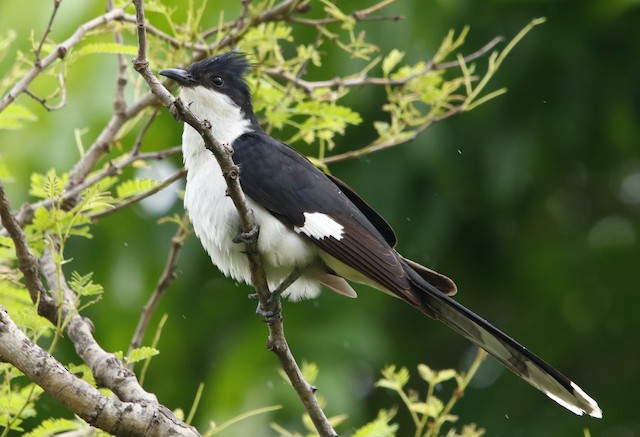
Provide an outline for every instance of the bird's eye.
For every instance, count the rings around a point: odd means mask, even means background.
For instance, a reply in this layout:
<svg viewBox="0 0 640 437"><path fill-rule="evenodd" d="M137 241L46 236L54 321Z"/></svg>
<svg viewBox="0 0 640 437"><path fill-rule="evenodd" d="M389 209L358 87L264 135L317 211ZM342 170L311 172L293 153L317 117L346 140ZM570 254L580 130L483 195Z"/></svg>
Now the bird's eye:
<svg viewBox="0 0 640 437"><path fill-rule="evenodd" d="M218 76L214 76L212 79L213 86L220 87L224 84L224 81L222 77Z"/></svg>

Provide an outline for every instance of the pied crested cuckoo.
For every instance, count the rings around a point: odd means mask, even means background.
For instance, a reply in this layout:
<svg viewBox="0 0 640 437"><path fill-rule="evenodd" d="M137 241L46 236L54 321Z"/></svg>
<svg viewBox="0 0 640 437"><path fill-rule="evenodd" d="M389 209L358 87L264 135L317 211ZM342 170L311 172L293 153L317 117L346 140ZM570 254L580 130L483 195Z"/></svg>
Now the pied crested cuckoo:
<svg viewBox="0 0 640 437"><path fill-rule="evenodd" d="M511 371L572 412L600 418L603 414L596 402L575 383L510 337L453 299L457 287L449 278L404 257L395 250L396 237L390 226L345 183L321 171L299 152L264 132L253 112L250 91L243 77L250 65L245 55L235 50L196 62L185 68L164 69L159 73L181 85L180 98L198 118L210 121L212 136L221 144L232 148L234 162L240 169L240 183L259 228L257 247L262 257L268 284L273 291L295 271L302 272L282 295L294 300L316 297L323 286L349 297L357 297L348 281L365 284L399 298L433 319L440 321L485 350ZM182 144L187 180L184 201L197 236L215 264L224 275L249 284L251 275L243 244L236 243L240 225L238 212L226 192L226 183L218 163L196 130L185 123Z"/></svg>

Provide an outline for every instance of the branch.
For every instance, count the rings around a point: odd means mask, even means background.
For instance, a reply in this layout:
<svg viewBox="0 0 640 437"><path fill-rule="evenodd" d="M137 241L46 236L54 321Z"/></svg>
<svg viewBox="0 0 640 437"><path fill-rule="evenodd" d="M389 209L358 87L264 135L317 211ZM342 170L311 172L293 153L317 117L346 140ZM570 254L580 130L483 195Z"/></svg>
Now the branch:
<svg viewBox="0 0 640 437"><path fill-rule="evenodd" d="M54 358L28 338L10 318L4 307L0 306L0 361L9 363L14 366L53 397L88 423L113 435L176 436L199 436L196 431L179 420L167 409L156 403L137 403L125 402L102 395L99 390L72 374Z"/></svg>
<svg viewBox="0 0 640 437"><path fill-rule="evenodd" d="M38 304L38 313L57 326L60 318L64 322L65 332L74 345L77 353L91 369L97 383L111 389L124 402L135 402L135 407L125 406L128 412L135 411L153 410L153 416L160 415L175 426L179 426L189 431L180 435L197 435L168 410L159 404L155 395L146 392L139 384L134 374L129 370L113 355L103 350L93 336L93 325L89 320L80 316L75 307L76 296L68 286L62 272L58 269L48 249L40 265L28 247L24 233L11 213L9 204L5 194L3 185L0 181L0 217L14 243L20 269L24 276L32 301ZM63 366L50 356L43 361L41 349L34 345L32 349L26 348L17 355L7 352L16 349L8 344L19 334L29 341L17 328L13 329L5 311L0 317L5 316L5 323L0 319L0 359L11 363L26 374L37 384L89 423L115 434L111 429L119 430L119 419L113 426L111 416L107 417L107 422L102 423L101 415L104 409L102 396L96 400L93 387L83 382L74 385L78 390L68 390L69 381L62 375L63 382L56 382L55 377L65 372L75 378ZM39 267L50 288L62 300L58 302L47 294L38 274ZM11 334L7 340L3 336L3 327ZM114 412L120 411L120 407L115 408ZM162 431L158 435L165 435Z"/></svg>
<svg viewBox="0 0 640 437"><path fill-rule="evenodd" d="M46 292L38 274L38 263L37 259L31 252L27 244L25 236L17 221L11 212L11 208L6 196L3 183L0 180L0 216L3 226L7 231L14 243L19 269L23 273L25 280L31 299L38 307L38 313L49 320L53 325L57 325L57 303L55 298L50 296Z"/></svg>
<svg viewBox="0 0 640 437"><path fill-rule="evenodd" d="M195 42L186 41L178 39L147 23L147 33L155 36L161 40L166 42L175 49L188 49L201 52L209 52L209 47L208 45ZM123 21L134 24L137 24L135 15L125 14L123 18Z"/></svg>
<svg viewBox="0 0 640 437"><path fill-rule="evenodd" d="M124 15L123 9L114 9L79 26L72 36L59 45L47 56L41 60L37 59L33 67L0 101L0 113L21 94L25 92L29 85L38 75L43 70L59 59L63 59L71 48L80 42L88 32L111 21L121 19Z"/></svg>
<svg viewBox="0 0 640 437"><path fill-rule="evenodd" d="M116 212L131 206L161 191L186 175L186 170L180 169L175 172L170 176L152 188L148 190L133 196L112 208L89 215L92 220L96 220L112 214Z"/></svg>
<svg viewBox="0 0 640 437"><path fill-rule="evenodd" d="M371 14L387 6L396 0L383 0L378 3L365 9L355 11L350 14L353 19L357 21L398 21L404 18L398 15L386 16L372 16ZM296 17L290 17L289 21L300 24L315 26L321 26L338 23L343 23L345 19L337 18L309 19L304 19Z"/></svg>
<svg viewBox="0 0 640 437"><path fill-rule="evenodd" d="M62 108L66 105L66 87L63 74L59 73L57 76L59 87L52 95L46 98L42 98L38 96L33 93L28 89L25 90L24 93L41 104L47 111L53 111L58 110ZM55 105L49 105L47 102L48 99L52 97L56 97L60 94L60 101Z"/></svg>
<svg viewBox="0 0 640 437"><path fill-rule="evenodd" d="M126 99L125 101L124 91L127 84L127 64L123 55L120 52L117 56L118 70L116 85L116 90L114 94L114 110L115 114L124 114L126 111ZM117 30L114 33L114 40L116 44L123 45L124 41L121 31ZM110 11L115 9L114 0L107 0L107 10Z"/></svg>
<svg viewBox="0 0 640 437"><path fill-rule="evenodd" d="M393 138L382 141L378 138L368 145L359 149L353 150L339 154L326 157L319 161L324 165L328 165L336 162L359 157L412 141L429 127L435 123L443 120L463 111L463 106L455 106L446 112L438 116L429 119L414 129L409 135L405 135L399 138Z"/></svg>
<svg viewBox="0 0 640 437"><path fill-rule="evenodd" d="M161 160L173 155L180 153L181 147L179 146L154 152L136 153L134 148L125 158L109 163L106 168L99 172L89 179L84 179L84 181L70 189L67 189L61 197L60 202L66 205L74 205L77 197L85 190L107 177L118 174L124 169L136 161L143 160ZM40 207L50 208L53 202L49 199L45 199L31 204L27 204L22 207L16 215L16 220L20 226L31 222L35 210ZM91 218L96 218L100 215L97 214Z"/></svg>
<svg viewBox="0 0 640 437"><path fill-rule="evenodd" d="M151 90L171 112L174 117L189 124L201 135L208 150L213 153L220 166L227 185L227 192L239 213L242 231L246 234L255 234L256 238L245 245L251 271L251 279L263 309L277 313L282 311L279 299L270 299L271 295L267 285L261 258L257 250L257 231L252 210L249 208L239 182L239 168L232 162L230 150L215 141L210 131L211 121L198 119L180 99L175 99L162 85L150 70L146 52L146 41L144 7L144 0L133 0L136 11L138 34L138 55L134 61L134 68L147 82ZM286 342L282 319L269 325L268 349L276 353L281 362L283 369L287 374L320 435L325 436L337 436L320 407L314 394L315 389L305 381ZM296 1L285 1L280 4L286 5L288 10L296 5Z"/></svg>
<svg viewBox="0 0 640 437"><path fill-rule="evenodd" d="M382 77L370 77L366 75L362 75L350 78L337 77L333 79L318 81L308 81L294 75L283 69L277 68L273 68L262 70L266 73L274 77L282 78L298 87L308 94L319 88L323 88L336 89L348 87L356 87L366 85L391 86L402 86L411 80L430 71L435 71L458 67L462 64L460 60L437 64L432 60L427 63L424 68L415 73L399 79L394 79ZM462 58L466 64L485 55L504 39L501 37L496 37L480 49Z"/></svg>
<svg viewBox="0 0 640 437"><path fill-rule="evenodd" d="M49 21L41 39L38 46L34 52L35 60L36 63L39 63L42 49L46 40L52 29L54 21L60 6L62 0L54 0L53 10L49 19Z"/></svg>
<svg viewBox="0 0 640 437"><path fill-rule="evenodd" d="M131 402L139 402L153 404L158 404L156 396L145 391L139 384L133 372L129 371L115 355L107 352L98 344L93 336L94 327L90 320L80 316L75 307L76 295L70 288L63 273L57 267L50 250L47 249L41 263L41 270L51 290L58 295L62 296L63 301L62 318L66 323L65 332L74 345L77 354L91 369L97 384L109 388L117 395L120 400Z"/></svg>
<svg viewBox="0 0 640 437"><path fill-rule="evenodd" d="M179 253L183 246L184 241L189 233L188 218L186 212L183 217L176 233L171 240L171 246L164 269L154 291L148 301L142 309L139 320L129 346L128 354L133 350L141 346L149 323L156 308L172 280L176 278L177 263Z"/></svg>

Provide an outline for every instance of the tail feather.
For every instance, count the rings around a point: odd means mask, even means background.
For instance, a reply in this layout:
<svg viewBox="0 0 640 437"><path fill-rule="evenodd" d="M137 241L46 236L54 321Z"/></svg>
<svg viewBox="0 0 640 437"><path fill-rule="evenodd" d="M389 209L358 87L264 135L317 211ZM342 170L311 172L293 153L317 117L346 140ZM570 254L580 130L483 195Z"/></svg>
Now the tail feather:
<svg viewBox="0 0 640 437"><path fill-rule="evenodd" d="M407 269L412 285L421 296L423 304L417 308L429 316L439 320L483 349L493 356L504 366L561 405L578 415L586 413L593 417L602 418L602 412L596 402L572 381L510 337L427 282L409 266Z"/></svg>

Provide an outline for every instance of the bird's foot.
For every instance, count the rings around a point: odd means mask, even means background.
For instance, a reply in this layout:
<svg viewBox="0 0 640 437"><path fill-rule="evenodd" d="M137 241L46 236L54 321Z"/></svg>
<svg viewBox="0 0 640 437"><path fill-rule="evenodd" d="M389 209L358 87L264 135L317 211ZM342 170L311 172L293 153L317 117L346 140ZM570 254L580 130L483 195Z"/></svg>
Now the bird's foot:
<svg viewBox="0 0 640 437"><path fill-rule="evenodd" d="M235 243L255 244L257 241L259 232L259 228L255 225L250 231L246 232L239 232L237 236L232 240Z"/></svg>
<svg viewBox="0 0 640 437"><path fill-rule="evenodd" d="M255 313L264 318L267 324L271 325L278 321L282 320L282 314L281 307L278 305L276 306L277 310L265 310L260 302L259 302ZM273 298L273 296L269 298L270 302Z"/></svg>

